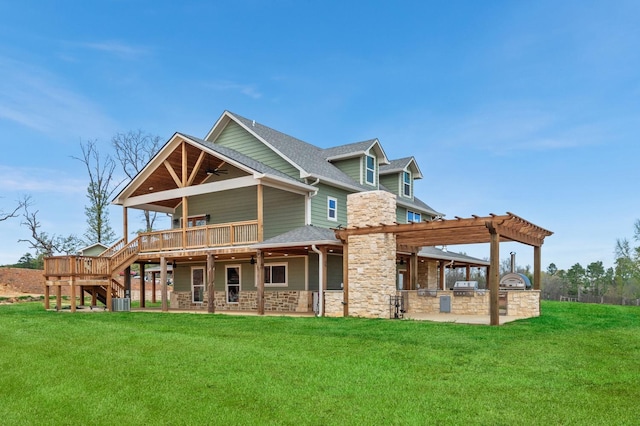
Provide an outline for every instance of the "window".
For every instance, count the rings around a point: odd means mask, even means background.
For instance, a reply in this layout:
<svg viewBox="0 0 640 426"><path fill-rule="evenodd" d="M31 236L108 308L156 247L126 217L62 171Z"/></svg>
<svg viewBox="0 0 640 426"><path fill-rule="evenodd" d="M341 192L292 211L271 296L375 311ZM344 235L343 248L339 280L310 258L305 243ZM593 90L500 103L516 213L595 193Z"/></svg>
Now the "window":
<svg viewBox="0 0 640 426"><path fill-rule="evenodd" d="M200 303L204 302L204 288L205 290L204 268L200 267L195 267L191 269L192 298L192 303Z"/></svg>
<svg viewBox="0 0 640 426"><path fill-rule="evenodd" d="M187 227L190 227L203 226L207 225L208 217L208 215L201 215L203 216L198 216L188 217L187 220ZM182 218L177 218L172 221L174 222L173 223L175 228L180 228L182 225Z"/></svg>
<svg viewBox="0 0 640 426"><path fill-rule="evenodd" d="M366 183L369 184L374 185L375 183L375 157L367 155L366 158Z"/></svg>
<svg viewBox="0 0 640 426"><path fill-rule="evenodd" d="M411 173L406 171L403 174L403 195L406 197L411 197Z"/></svg>
<svg viewBox="0 0 640 426"><path fill-rule="evenodd" d="M421 222L421 214L419 213L414 212L410 211L407 211L407 222L411 223L412 222Z"/></svg>
<svg viewBox="0 0 640 426"><path fill-rule="evenodd" d="M234 304L239 303L240 281L240 266L236 265L237 266L226 266L226 283L227 303Z"/></svg>
<svg viewBox="0 0 640 426"><path fill-rule="evenodd" d="M264 278L265 286L287 286L287 266L286 262L281 264L269 264L264 267Z"/></svg>
<svg viewBox="0 0 640 426"><path fill-rule="evenodd" d="M337 221L337 199L333 197L327 197L327 219L333 221Z"/></svg>

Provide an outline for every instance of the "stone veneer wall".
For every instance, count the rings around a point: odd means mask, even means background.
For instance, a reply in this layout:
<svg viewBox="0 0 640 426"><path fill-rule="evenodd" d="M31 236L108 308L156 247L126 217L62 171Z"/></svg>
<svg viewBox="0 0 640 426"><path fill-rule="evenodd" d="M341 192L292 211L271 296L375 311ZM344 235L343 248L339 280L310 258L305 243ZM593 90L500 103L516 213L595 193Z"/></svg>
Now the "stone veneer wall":
<svg viewBox="0 0 640 426"><path fill-rule="evenodd" d="M513 316L530 317L535 317L540 316L540 290L530 290L528 291L511 291L507 292L507 315Z"/></svg>
<svg viewBox="0 0 640 426"><path fill-rule="evenodd" d="M266 312L296 312L303 313L312 312L312 291L265 291L265 303L264 307ZM215 291L215 311L257 311L257 291L240 291L239 303L229 305L226 301L226 291ZM174 291L171 296L171 302L170 307L173 309L185 309L189 310L198 309L207 309L208 299L208 292L205 292L203 303L192 303L192 295L190 291L184 292Z"/></svg>
<svg viewBox="0 0 640 426"><path fill-rule="evenodd" d="M344 307L343 303L344 297L342 290L326 290L324 297L324 302L325 316L330 317L344 317Z"/></svg>
<svg viewBox="0 0 640 426"><path fill-rule="evenodd" d="M440 296L451 296L451 314L462 315L490 315L490 293L487 289L476 292L474 296L470 297L466 296L454 296L453 291L447 290L439 290L431 294L435 294L435 297L429 296L419 296L417 291L405 291L401 292L405 298L405 308L407 313L440 314ZM507 291L507 310L506 314L510 316L527 317L536 317L540 315L539 304L540 291L536 290L530 291Z"/></svg>
<svg viewBox="0 0 640 426"><path fill-rule="evenodd" d="M438 262L434 260L424 260L424 262L421 258L418 262L418 267L417 278L420 288L437 289L438 281Z"/></svg>
<svg viewBox="0 0 640 426"><path fill-rule="evenodd" d="M393 233L379 233L375 234L349 236L348 243L348 311L350 316L374 318L388 318L389 312L389 295L395 295L396 289L396 239ZM352 194L347 197L347 222L349 227L385 224L392 224L396 219L396 195L385 191L370 191Z"/></svg>

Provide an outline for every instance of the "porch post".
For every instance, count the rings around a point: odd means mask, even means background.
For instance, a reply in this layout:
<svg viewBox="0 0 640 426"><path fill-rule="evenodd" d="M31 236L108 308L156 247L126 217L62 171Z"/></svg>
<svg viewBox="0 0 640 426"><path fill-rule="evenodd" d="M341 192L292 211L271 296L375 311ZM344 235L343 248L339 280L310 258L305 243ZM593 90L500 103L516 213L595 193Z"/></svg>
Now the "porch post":
<svg viewBox="0 0 640 426"><path fill-rule="evenodd" d="M466 280L469 281L471 277L471 273L470 272L471 268L470 265L467 264L466 267Z"/></svg>
<svg viewBox="0 0 640 426"><path fill-rule="evenodd" d="M258 233L257 237L259 242L263 242L264 228L264 213L263 215L264 207L263 185L258 183L257 188L257 215L258 227L257 231Z"/></svg>
<svg viewBox="0 0 640 426"><path fill-rule="evenodd" d="M499 234L494 229L490 229L490 270L489 279L490 301L490 325L499 325Z"/></svg>
<svg viewBox="0 0 640 426"><path fill-rule="evenodd" d="M71 261L70 268L70 283L71 289L70 293L71 308L71 312L76 312L76 290L75 286L76 274L76 266L77 264L75 256L71 256L70 261Z"/></svg>
<svg viewBox="0 0 640 426"><path fill-rule="evenodd" d="M123 275L124 281L124 285L125 297L130 298L131 298L131 269L132 268L128 267L124 269L124 277Z"/></svg>
<svg viewBox="0 0 640 426"><path fill-rule="evenodd" d="M541 286L540 287L541 281L541 246L534 246L534 281L533 286L534 290L540 290ZM539 292L538 296L538 300L539 304L538 308L538 312L540 312L541 296Z"/></svg>
<svg viewBox="0 0 640 426"><path fill-rule="evenodd" d="M152 303L156 303L156 294L157 290L156 288L157 272L155 271L153 272L152 273Z"/></svg>
<svg viewBox="0 0 640 426"><path fill-rule="evenodd" d="M215 313L215 261L213 253L207 253L207 278L208 300L207 309L208 313Z"/></svg>
<svg viewBox="0 0 640 426"><path fill-rule="evenodd" d="M160 259L160 276L162 292L162 312L166 312L168 311L167 277L167 260L163 255ZM175 274L175 271L172 272Z"/></svg>
<svg viewBox="0 0 640 426"><path fill-rule="evenodd" d="M45 310L51 309L50 308L50 299L49 301L50 295L50 286L47 284L45 284L44 293L44 306Z"/></svg>
<svg viewBox="0 0 640 426"><path fill-rule="evenodd" d="M445 290L446 285L445 280L445 262L441 260L441 261L438 262L439 266L439 274L440 288L441 290Z"/></svg>
<svg viewBox="0 0 640 426"><path fill-rule="evenodd" d="M128 244L128 207L123 207L123 233L124 245Z"/></svg>
<svg viewBox="0 0 640 426"><path fill-rule="evenodd" d="M533 288L536 290L540 290L541 270L541 246L534 246L534 274L533 278L534 278Z"/></svg>
<svg viewBox="0 0 640 426"><path fill-rule="evenodd" d="M140 263L140 283L139 287L140 293L139 300L140 298L140 307L145 309L146 305L146 295L145 280L146 276L145 271L145 265L144 263Z"/></svg>
<svg viewBox="0 0 640 426"><path fill-rule="evenodd" d="M410 268L409 272L410 276L410 285L408 290L414 290L417 288L418 274L418 256L416 252L412 252L410 258L409 264Z"/></svg>
<svg viewBox="0 0 640 426"><path fill-rule="evenodd" d="M187 238L188 214L187 197L182 197L182 247L186 249L187 245Z"/></svg>
<svg viewBox="0 0 640 426"><path fill-rule="evenodd" d="M56 285L56 310L59 311L61 310L61 304L62 294L61 285Z"/></svg>
<svg viewBox="0 0 640 426"><path fill-rule="evenodd" d="M261 250L257 250L256 256L257 258L256 264L257 272L256 270L257 282L257 310L259 315L264 315L264 254Z"/></svg>

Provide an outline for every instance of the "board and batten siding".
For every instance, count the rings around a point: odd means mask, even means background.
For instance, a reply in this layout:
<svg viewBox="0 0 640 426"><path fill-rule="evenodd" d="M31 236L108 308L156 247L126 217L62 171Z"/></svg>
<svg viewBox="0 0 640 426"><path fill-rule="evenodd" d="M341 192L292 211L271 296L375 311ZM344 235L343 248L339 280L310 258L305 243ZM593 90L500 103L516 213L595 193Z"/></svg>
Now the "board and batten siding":
<svg viewBox="0 0 640 426"><path fill-rule="evenodd" d="M403 224L407 223L407 208L399 206L397 206L396 211L396 221L399 223Z"/></svg>
<svg viewBox="0 0 640 426"><path fill-rule="evenodd" d="M311 224L315 226L327 228L335 228L340 224L345 227L347 226L347 203L346 205L347 196L350 192L320 183L318 186L318 193L311 198ZM337 221L328 220L327 203L327 197L334 197L337 201Z"/></svg>
<svg viewBox="0 0 640 426"><path fill-rule="evenodd" d="M264 199L264 239L266 239L279 235L291 230L305 225L305 196L269 187L264 187L263 195Z"/></svg>
<svg viewBox="0 0 640 426"><path fill-rule="evenodd" d="M297 169L271 149L232 120L224 129L214 142L220 145L237 151L260 162L284 173L296 179L300 179L300 171Z"/></svg>
<svg viewBox="0 0 640 426"><path fill-rule="evenodd" d="M338 290L342 289L343 279L343 255L327 253L327 290ZM319 287L319 255L310 252L309 257L308 277L309 275L309 291L318 291Z"/></svg>

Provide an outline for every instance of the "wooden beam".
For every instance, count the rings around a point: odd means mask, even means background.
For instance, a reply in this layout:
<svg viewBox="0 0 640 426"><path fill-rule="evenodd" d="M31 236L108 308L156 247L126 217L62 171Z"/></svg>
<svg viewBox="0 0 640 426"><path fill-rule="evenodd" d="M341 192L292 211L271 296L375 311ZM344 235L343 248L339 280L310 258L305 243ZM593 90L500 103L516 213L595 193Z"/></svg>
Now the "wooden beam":
<svg viewBox="0 0 640 426"><path fill-rule="evenodd" d="M206 155L204 151L201 151L199 156L193 169L189 177L185 186L191 186L193 183L198 173L201 166Z"/></svg>
<svg viewBox="0 0 640 426"><path fill-rule="evenodd" d="M441 291L446 289L445 263L445 262L441 260L441 261L438 262L439 266L439 281Z"/></svg>
<svg viewBox="0 0 640 426"><path fill-rule="evenodd" d="M185 248L187 247L187 237L188 217L188 201L187 197L182 197L182 247Z"/></svg>
<svg viewBox="0 0 640 426"><path fill-rule="evenodd" d="M127 207L123 207L123 233L124 245L128 244L128 209Z"/></svg>
<svg viewBox="0 0 640 426"><path fill-rule="evenodd" d="M140 291L140 307L145 309L146 305L146 298L145 277L145 264L141 262L140 265L140 287L139 285Z"/></svg>
<svg viewBox="0 0 640 426"><path fill-rule="evenodd" d="M185 141L183 140L181 146L182 155L181 170L182 168L181 179L182 187L187 187L188 175L188 169L187 171L188 166L187 149L187 145Z"/></svg>
<svg viewBox="0 0 640 426"><path fill-rule="evenodd" d="M171 165L166 159L163 163L166 168L173 179L177 187L180 188L182 187L182 183L180 179L175 171Z"/></svg>
<svg viewBox="0 0 640 426"><path fill-rule="evenodd" d="M533 286L534 290L540 290L541 278L541 246L535 246L534 249L534 277L533 275L534 281Z"/></svg>
<svg viewBox="0 0 640 426"><path fill-rule="evenodd" d="M76 293L75 282L77 269L76 266L77 265L75 256L71 256L70 272L71 276L70 278L71 290L71 312L76 312Z"/></svg>
<svg viewBox="0 0 640 426"><path fill-rule="evenodd" d="M258 231L257 229L258 235L258 241L262 242L264 238L264 202L263 185L258 183L257 188L257 213Z"/></svg>
<svg viewBox="0 0 640 426"><path fill-rule="evenodd" d="M44 293L44 306L45 310L49 310L50 308L50 286L45 284Z"/></svg>
<svg viewBox="0 0 640 426"><path fill-rule="evenodd" d="M57 286L56 287L56 310L59 311L60 311L62 307L61 305L62 295L61 286L59 285Z"/></svg>
<svg viewBox="0 0 640 426"><path fill-rule="evenodd" d="M410 258L409 264L410 268L410 285L409 290L416 290L417 286L418 276L418 257L416 252L412 252Z"/></svg>
<svg viewBox="0 0 640 426"><path fill-rule="evenodd" d="M489 279L490 301L490 325L499 325L499 249L500 235L496 232L491 233L490 258L490 270Z"/></svg>
<svg viewBox="0 0 640 426"><path fill-rule="evenodd" d="M207 253L207 279L208 299L207 310L210 314L215 312L215 259L213 253Z"/></svg>
<svg viewBox="0 0 640 426"><path fill-rule="evenodd" d="M265 279L264 274L264 254L261 250L257 250L256 255L257 259L256 264L257 288L257 309L259 315L264 315L264 284Z"/></svg>

